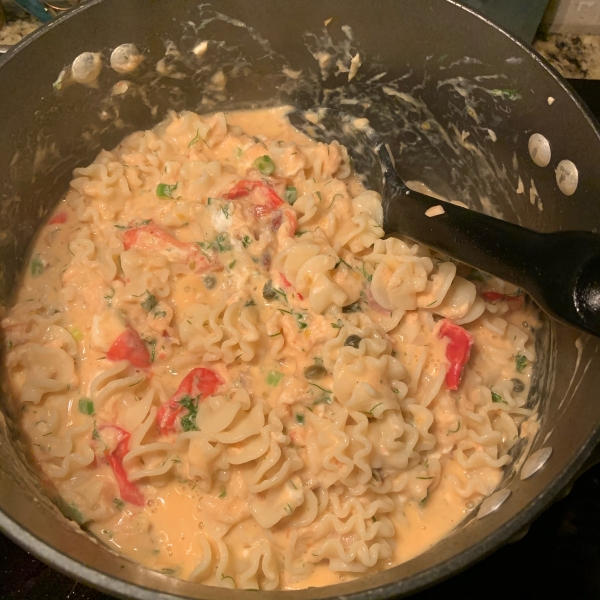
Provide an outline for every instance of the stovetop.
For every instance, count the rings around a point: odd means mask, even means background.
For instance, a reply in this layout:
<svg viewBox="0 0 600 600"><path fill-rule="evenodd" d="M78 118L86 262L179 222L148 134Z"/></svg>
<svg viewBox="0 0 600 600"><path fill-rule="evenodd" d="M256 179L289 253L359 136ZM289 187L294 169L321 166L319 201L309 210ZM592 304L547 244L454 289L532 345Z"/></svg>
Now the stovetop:
<svg viewBox="0 0 600 600"><path fill-rule="evenodd" d="M557 503L533 523L527 535L519 541L505 546L473 567L427 591L414 596L415 600L425 600L463 598L468 599L484 597L488 600L513 600L528 599L561 600L573 598L583 600L600 598L600 463L580 477L567 497ZM74 581L42 563L0 534L0 600L113 600L109 596ZM600 121L600 81L570 80L572 84Z"/></svg>

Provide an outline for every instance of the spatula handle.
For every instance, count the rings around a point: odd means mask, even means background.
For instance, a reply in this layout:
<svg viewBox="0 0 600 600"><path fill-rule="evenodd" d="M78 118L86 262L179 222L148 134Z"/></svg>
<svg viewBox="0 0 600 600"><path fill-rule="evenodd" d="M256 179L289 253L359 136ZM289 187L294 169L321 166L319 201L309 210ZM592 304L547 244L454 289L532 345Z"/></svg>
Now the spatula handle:
<svg viewBox="0 0 600 600"><path fill-rule="evenodd" d="M396 182L390 194L386 194L384 227L387 233L394 231L421 242L460 261L523 287L543 309L556 318L600 337L600 236L589 232L573 231L544 234L449 203L440 201L407 188L400 182ZM438 204L445 210L439 216L427 217L425 212Z"/></svg>

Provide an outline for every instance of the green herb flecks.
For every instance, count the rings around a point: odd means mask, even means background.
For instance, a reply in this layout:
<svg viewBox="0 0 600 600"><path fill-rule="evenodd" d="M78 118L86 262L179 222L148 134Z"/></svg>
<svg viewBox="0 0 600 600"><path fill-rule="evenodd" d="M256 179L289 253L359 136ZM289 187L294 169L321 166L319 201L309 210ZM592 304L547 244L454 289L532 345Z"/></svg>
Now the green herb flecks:
<svg viewBox="0 0 600 600"><path fill-rule="evenodd" d="M330 209L335 201L337 197L343 197L343 195L338 193L334 195L327 209Z"/></svg>
<svg viewBox="0 0 600 600"><path fill-rule="evenodd" d="M527 365L529 363L528 362L527 358L523 355L516 355L515 358L516 368L517 372L522 373Z"/></svg>
<svg viewBox="0 0 600 600"><path fill-rule="evenodd" d="M160 311L156 311L154 314L154 319L166 317L166 311L162 311L162 310Z"/></svg>
<svg viewBox="0 0 600 600"><path fill-rule="evenodd" d="M454 434L452 433L457 433L460 429L461 424L460 421L459 421L455 430L449 430L447 433L447 435Z"/></svg>
<svg viewBox="0 0 600 600"><path fill-rule="evenodd" d="M371 282L373 277L373 275L368 273L365 268L365 264L363 260L361 271L363 275L368 282Z"/></svg>
<svg viewBox="0 0 600 600"><path fill-rule="evenodd" d="M339 258L339 259L336 264L335 263L334 269L336 269L341 265L339 264L344 264L348 269L352 269L352 268L343 258Z"/></svg>
<svg viewBox="0 0 600 600"><path fill-rule="evenodd" d="M507 404L507 402L503 399L501 395L493 391L491 392L492 402L495 403L502 403Z"/></svg>
<svg viewBox="0 0 600 600"><path fill-rule="evenodd" d="M150 361L152 364L155 360L156 352L156 347L157 343L156 339L149 339L151 340L146 340L150 347Z"/></svg>
<svg viewBox="0 0 600 600"><path fill-rule="evenodd" d="M297 423L301 424L299 425L304 425L305 421L305 417L304 415L300 413L296 413L295 418Z"/></svg>
<svg viewBox="0 0 600 600"><path fill-rule="evenodd" d="M183 431L187 432L190 431L197 431L198 429L196 421L198 410L197 404L191 396L185 395L179 400L179 404L184 407L188 411L186 415L181 418L181 424Z"/></svg>
<svg viewBox="0 0 600 600"><path fill-rule="evenodd" d="M246 249L247 249L250 244L252 243L252 239L247 235L245 235L242 240L242 244L245 250Z"/></svg>
<svg viewBox="0 0 600 600"><path fill-rule="evenodd" d="M284 193L284 198L287 203L291 205L293 205L297 199L297 190L296 188L292 186L287 186Z"/></svg>
<svg viewBox="0 0 600 600"><path fill-rule="evenodd" d="M231 206L230 204L226 204L222 206L221 209L226 219L228 219L230 218L230 214Z"/></svg>
<svg viewBox="0 0 600 600"><path fill-rule="evenodd" d="M479 271L475 269L473 269L466 279L468 279L472 281L485 282L485 279L483 274Z"/></svg>
<svg viewBox="0 0 600 600"><path fill-rule="evenodd" d="M294 313L298 327L301 331L307 327L307 323L304 322L305 315L301 313Z"/></svg>
<svg viewBox="0 0 600 600"><path fill-rule="evenodd" d="M68 506L65 516L73 520L80 525L84 525L87 520L83 516L79 509L75 504L71 503Z"/></svg>
<svg viewBox="0 0 600 600"><path fill-rule="evenodd" d="M125 503L119 498L115 498L114 497L113 502L115 506L118 510L122 510L125 506Z"/></svg>
<svg viewBox="0 0 600 600"><path fill-rule="evenodd" d="M268 374L266 380L267 385L274 387L278 386L281 381L284 377L283 373L274 370L270 370Z"/></svg>
<svg viewBox="0 0 600 600"><path fill-rule="evenodd" d="M147 296L146 297L140 304L143 309L147 312L148 312L152 311L153 307L154 309L158 303L155 296L150 293L151 292L146 291Z"/></svg>
<svg viewBox="0 0 600 600"><path fill-rule="evenodd" d="M53 89L57 91L61 91L63 82L65 75L65 70L63 69L60 73L58 77L52 84Z"/></svg>
<svg viewBox="0 0 600 600"><path fill-rule="evenodd" d="M200 133L199 135L199 130L198 128L195 137L189 142L188 147L189 148L199 141L201 140Z"/></svg>
<svg viewBox="0 0 600 600"><path fill-rule="evenodd" d="M371 418L375 418L374 412L373 411L379 406L383 404L384 403L380 402L373 406L369 411L365 412L362 413Z"/></svg>
<svg viewBox="0 0 600 600"><path fill-rule="evenodd" d="M316 387L323 392L327 394L333 394L333 391L322 387L315 383L311 382L309 382L309 385Z"/></svg>
<svg viewBox="0 0 600 600"><path fill-rule="evenodd" d="M156 193L157 197L165 199L173 199L173 193L176 189L178 187L178 183L170 185L163 183L159 183L156 189Z"/></svg>
<svg viewBox="0 0 600 600"><path fill-rule="evenodd" d="M338 319L335 323L331 323L332 328L339 329L341 329L343 326L341 319Z"/></svg>
<svg viewBox="0 0 600 600"><path fill-rule="evenodd" d="M497 97L501 97L509 100L514 101L521 99L521 95L517 90L511 89L495 89L490 92L493 96Z"/></svg>
<svg viewBox="0 0 600 600"><path fill-rule="evenodd" d="M222 488L218 496L219 499L224 499L226 496L226 492L225 488Z"/></svg>
<svg viewBox="0 0 600 600"><path fill-rule="evenodd" d="M331 396L325 393L324 393L312 403L314 404L312 405L326 404L331 405L333 401L332 400Z"/></svg>
<svg viewBox="0 0 600 600"><path fill-rule="evenodd" d="M94 405L92 399L85 397L79 399L78 405L79 409L82 414L89 415L94 415Z"/></svg>
<svg viewBox="0 0 600 600"><path fill-rule="evenodd" d="M44 272L45 268L45 263L37 256L32 259L30 269L32 277L38 277Z"/></svg>
<svg viewBox="0 0 600 600"><path fill-rule="evenodd" d="M216 248L221 253L231 250L233 248L229 242L228 237L226 233L222 233L217 236L213 244Z"/></svg>
<svg viewBox="0 0 600 600"><path fill-rule="evenodd" d="M110 292L106 294L103 298L107 303L107 304L110 308L112 305L112 299L116 293L114 289L111 286L110 291Z"/></svg>

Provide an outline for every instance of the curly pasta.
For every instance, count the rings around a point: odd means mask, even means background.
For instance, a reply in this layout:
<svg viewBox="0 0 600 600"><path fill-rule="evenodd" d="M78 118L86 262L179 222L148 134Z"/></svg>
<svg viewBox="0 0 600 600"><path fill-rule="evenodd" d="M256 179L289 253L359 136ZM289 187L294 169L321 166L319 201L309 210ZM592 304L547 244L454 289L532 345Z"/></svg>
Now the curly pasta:
<svg viewBox="0 0 600 600"><path fill-rule="evenodd" d="M313 142L294 131L284 118L285 108L266 111L201 116L190 112L172 114L152 131L133 133L112 151L103 151L89 167L76 169L69 191L39 235L15 303L1 323L7 346L5 370L33 458L83 524L107 545L164 574L229 589L289 589L335 583L407 560L443 536L498 485L526 419L535 418L526 405L534 353L535 312L515 286L469 269L408 240L384 237L382 199L353 173L345 147Z"/></svg>

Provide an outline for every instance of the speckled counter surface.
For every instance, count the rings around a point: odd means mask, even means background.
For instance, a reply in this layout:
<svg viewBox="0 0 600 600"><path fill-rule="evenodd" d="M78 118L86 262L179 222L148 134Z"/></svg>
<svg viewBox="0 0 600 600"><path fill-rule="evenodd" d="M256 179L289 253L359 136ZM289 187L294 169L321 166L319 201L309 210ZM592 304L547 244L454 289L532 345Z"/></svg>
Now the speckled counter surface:
<svg viewBox="0 0 600 600"><path fill-rule="evenodd" d="M538 34L533 45L536 50L566 78L587 79L600 79L600 35L575 35L560 33L553 33L549 34Z"/></svg>
<svg viewBox="0 0 600 600"><path fill-rule="evenodd" d="M600 79L600 35L574 35L562 33L551 33L547 34L539 32L533 44L534 48L565 77L581 79ZM32 18L27 18L10 21L0 29L0 45L11 45L16 43L39 27L40 23Z"/></svg>
<svg viewBox="0 0 600 600"><path fill-rule="evenodd" d="M0 30L0 45L13 45L17 43L40 26L40 22L32 18L30 19L19 19L6 23Z"/></svg>

